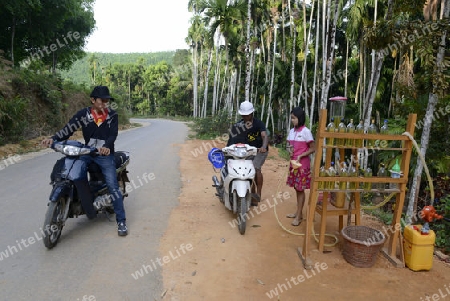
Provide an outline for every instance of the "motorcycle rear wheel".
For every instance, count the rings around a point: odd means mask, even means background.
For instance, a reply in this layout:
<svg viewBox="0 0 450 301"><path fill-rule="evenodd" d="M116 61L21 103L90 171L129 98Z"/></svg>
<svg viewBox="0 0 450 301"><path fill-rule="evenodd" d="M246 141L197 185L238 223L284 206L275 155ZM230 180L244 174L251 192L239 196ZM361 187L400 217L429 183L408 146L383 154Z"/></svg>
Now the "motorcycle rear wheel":
<svg viewBox="0 0 450 301"><path fill-rule="evenodd" d="M118 176L118 181L119 189L120 189L123 196L123 197L127 197L128 195L128 193L126 191L126 176L122 175L122 173L121 172Z"/></svg>
<svg viewBox="0 0 450 301"><path fill-rule="evenodd" d="M65 204L65 202L62 197L55 202L49 202L48 207L45 218L43 229L44 234L43 241L46 248L50 249L54 247L57 243L62 233L63 223L59 220L63 219Z"/></svg>
<svg viewBox="0 0 450 301"><path fill-rule="evenodd" d="M244 235L245 233L246 227L247 207L247 201L245 197L238 197L238 219L237 217L238 223L238 228L241 235Z"/></svg>

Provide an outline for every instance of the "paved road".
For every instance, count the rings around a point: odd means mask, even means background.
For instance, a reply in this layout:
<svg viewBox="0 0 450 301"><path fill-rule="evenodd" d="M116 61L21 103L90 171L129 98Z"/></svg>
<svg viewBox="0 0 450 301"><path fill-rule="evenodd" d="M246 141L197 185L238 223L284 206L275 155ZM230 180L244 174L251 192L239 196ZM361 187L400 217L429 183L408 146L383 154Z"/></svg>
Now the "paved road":
<svg viewBox="0 0 450 301"><path fill-rule="evenodd" d="M104 215L91 222L85 216L68 220L58 244L55 248L48 250L44 247L41 233L50 190L49 177L53 164L62 155L48 149L29 157L25 156L17 157L0 171L0 201L2 208L0 212L0 300L133 300L160 300L164 289L162 285L161 266L156 262L165 255L159 253L159 241L165 230L170 212L177 204L181 185L179 169L178 145L183 143L187 136L187 128L184 123L164 120L156 120L150 119L147 126L120 133L116 142L116 150L127 150L131 152L131 161L128 168L130 180L134 181L133 190L125 200L125 206L130 234L126 237L118 237L116 222L110 222ZM153 174L151 181L143 181L145 174ZM141 275L135 274L139 270Z"/></svg>

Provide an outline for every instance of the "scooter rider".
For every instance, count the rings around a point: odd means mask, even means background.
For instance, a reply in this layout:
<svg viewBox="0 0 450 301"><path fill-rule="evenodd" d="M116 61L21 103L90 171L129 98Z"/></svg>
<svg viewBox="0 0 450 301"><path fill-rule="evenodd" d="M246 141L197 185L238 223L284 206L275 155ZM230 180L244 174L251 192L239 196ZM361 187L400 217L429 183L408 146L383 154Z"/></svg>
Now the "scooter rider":
<svg viewBox="0 0 450 301"><path fill-rule="evenodd" d="M75 114L63 128L50 138L42 140L42 144L49 146L55 141L60 141L67 140L77 130L81 127L85 144L97 148L100 155L95 157L88 155L81 156L80 159L84 162L83 171L87 173L87 167L93 162L97 163L100 167L109 191L111 195L117 223L119 236L126 236L128 232L122 194L118 184L114 159L114 144L118 134L118 117L117 112L108 107L108 102L113 99L110 95L108 87L104 86L95 86L90 96L92 106L82 109ZM88 218L92 219L96 217L96 212L93 205L93 197L87 178L75 183L77 187L83 208Z"/></svg>
<svg viewBox="0 0 450 301"><path fill-rule="evenodd" d="M254 187L252 187L252 192L255 200L250 204L253 206L257 206L260 200L263 183L263 176L261 169L268 155L268 146L269 140L266 128L262 121L254 117L254 109L253 104L248 101L244 101L240 105L238 112L241 115L242 119L231 127L229 131L230 136L228 141L227 146L237 143L245 143L258 148L258 152L253 161L256 172L255 176L257 196L254 195Z"/></svg>

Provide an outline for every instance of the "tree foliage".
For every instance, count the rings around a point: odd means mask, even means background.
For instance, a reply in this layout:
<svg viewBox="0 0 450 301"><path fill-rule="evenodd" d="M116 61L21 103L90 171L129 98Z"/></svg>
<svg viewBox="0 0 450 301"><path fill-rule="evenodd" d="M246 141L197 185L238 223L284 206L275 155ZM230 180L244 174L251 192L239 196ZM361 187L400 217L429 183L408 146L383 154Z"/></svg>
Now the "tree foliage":
<svg viewBox="0 0 450 301"><path fill-rule="evenodd" d="M84 55L83 49L87 38L93 31L95 23L92 6L94 0L9 0L0 3L0 38L0 47L4 52L6 58L11 60L16 67L20 64L28 65L34 61L39 60L54 72L57 68L66 69L70 67L72 63Z"/></svg>

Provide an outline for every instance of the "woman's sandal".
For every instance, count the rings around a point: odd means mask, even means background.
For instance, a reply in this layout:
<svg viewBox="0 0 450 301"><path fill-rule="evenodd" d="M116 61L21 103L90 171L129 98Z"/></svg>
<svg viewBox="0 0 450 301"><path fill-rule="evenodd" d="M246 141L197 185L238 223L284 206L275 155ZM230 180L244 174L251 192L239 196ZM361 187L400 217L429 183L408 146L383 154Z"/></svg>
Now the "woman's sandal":
<svg viewBox="0 0 450 301"><path fill-rule="evenodd" d="M295 220L290 224L293 226L299 226L301 223L303 219L303 218L298 219L300 220Z"/></svg>

